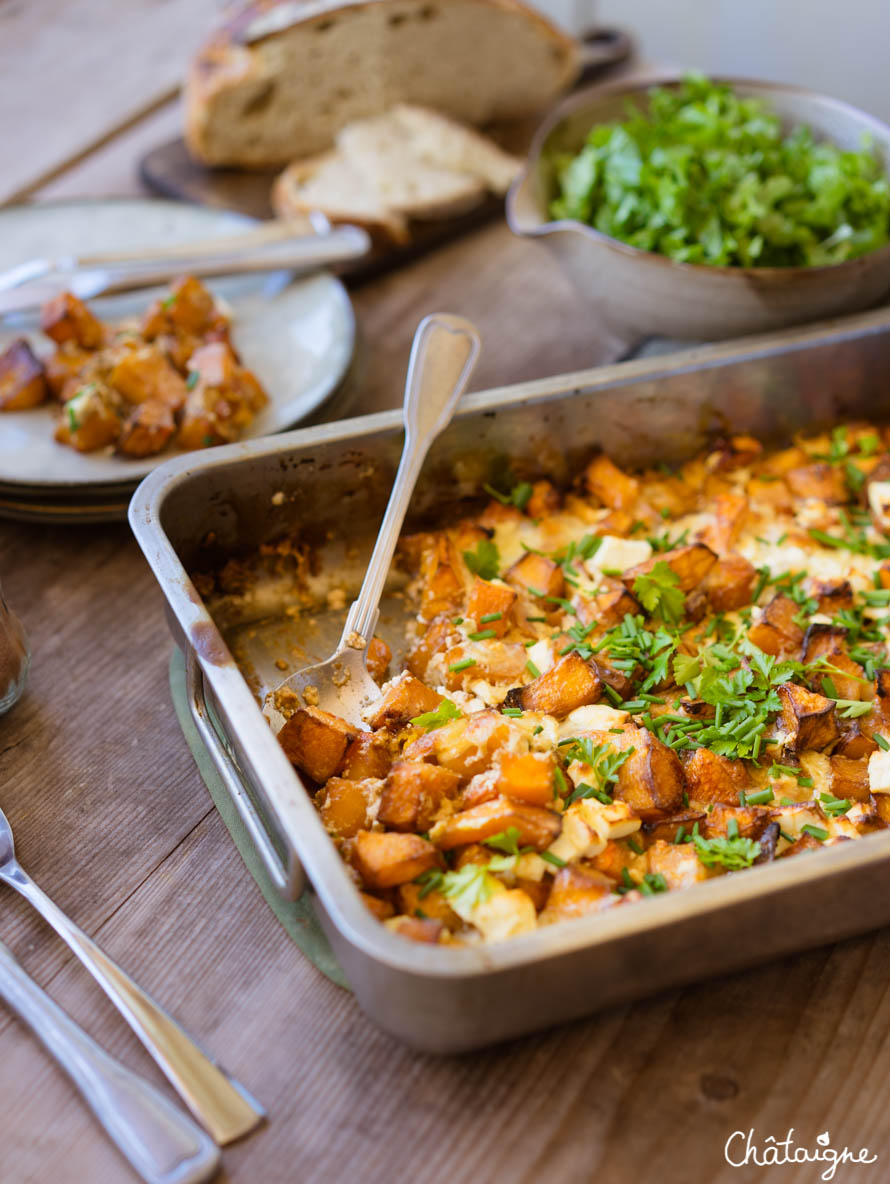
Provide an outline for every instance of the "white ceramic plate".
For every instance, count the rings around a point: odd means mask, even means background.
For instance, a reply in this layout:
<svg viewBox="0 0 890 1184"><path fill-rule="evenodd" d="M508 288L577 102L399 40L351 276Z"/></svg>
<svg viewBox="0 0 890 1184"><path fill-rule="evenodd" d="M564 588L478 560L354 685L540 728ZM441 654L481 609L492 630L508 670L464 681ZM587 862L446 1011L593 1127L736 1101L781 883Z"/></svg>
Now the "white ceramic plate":
<svg viewBox="0 0 890 1184"><path fill-rule="evenodd" d="M355 322L349 298L339 280L324 272L291 283L287 273L206 280L213 292L225 298L234 310L233 338L246 366L257 374L271 399L245 434L249 437L263 436L289 428L316 409L340 383L350 363L355 343ZM119 199L12 207L0 211L0 271L34 257L146 247L243 231L253 220L241 215L175 202L135 199ZM127 460L114 456L110 449L84 455L52 439L58 412L54 405L21 412L0 412L0 484L82 492L84 487L117 483L133 484L178 451L169 448L153 459ZM142 313L155 293L139 291L89 301L99 317L112 322ZM39 314L27 313L0 320L0 351L17 336L27 336L38 353L51 353L51 343L39 333Z"/></svg>

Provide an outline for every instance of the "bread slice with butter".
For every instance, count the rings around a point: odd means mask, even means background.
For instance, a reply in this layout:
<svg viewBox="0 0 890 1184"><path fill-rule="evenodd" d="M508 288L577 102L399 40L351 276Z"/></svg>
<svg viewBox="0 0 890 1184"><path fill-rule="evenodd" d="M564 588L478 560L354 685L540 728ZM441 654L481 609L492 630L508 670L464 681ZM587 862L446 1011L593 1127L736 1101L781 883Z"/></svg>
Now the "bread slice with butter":
<svg viewBox="0 0 890 1184"><path fill-rule="evenodd" d="M339 130L352 121L383 114L401 103L423 105L472 124L526 117L544 108L573 83L580 69L578 44L522 0L255 0L239 10L205 46L193 62L185 87L186 139L193 156L210 165L273 167L332 148Z"/></svg>

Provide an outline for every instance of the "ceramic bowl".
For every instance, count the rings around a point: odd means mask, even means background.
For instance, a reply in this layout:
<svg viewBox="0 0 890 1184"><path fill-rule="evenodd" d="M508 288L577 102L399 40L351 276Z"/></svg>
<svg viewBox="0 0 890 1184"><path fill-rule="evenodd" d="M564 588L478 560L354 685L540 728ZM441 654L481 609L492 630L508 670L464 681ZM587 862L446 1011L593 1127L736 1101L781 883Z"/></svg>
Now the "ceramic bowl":
<svg viewBox="0 0 890 1184"><path fill-rule="evenodd" d="M536 134L525 168L510 190L507 201L507 219L514 233L538 239L552 250L570 275L579 293L610 328L634 342L653 335L696 340L709 340L766 331L866 309L890 294L890 244L851 261L820 267L762 268L722 267L682 263L629 245L574 220L551 221L547 208L557 188L550 159L553 152L577 152L594 124L624 119L628 98L644 104L650 87L679 85L676 75L635 85L617 83L579 91L556 109ZM890 126L843 102L802 89L766 82L724 79L741 95L763 98L788 128L805 123L817 137L846 148L859 149L866 133L886 165L890 162Z"/></svg>

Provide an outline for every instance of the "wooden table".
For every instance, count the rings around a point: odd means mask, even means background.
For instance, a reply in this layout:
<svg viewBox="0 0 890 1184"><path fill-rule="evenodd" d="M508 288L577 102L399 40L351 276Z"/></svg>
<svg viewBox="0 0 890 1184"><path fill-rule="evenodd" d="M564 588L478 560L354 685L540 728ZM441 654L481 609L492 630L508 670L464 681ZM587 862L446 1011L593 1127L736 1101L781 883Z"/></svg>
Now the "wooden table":
<svg viewBox="0 0 890 1184"><path fill-rule="evenodd" d="M869 1148L881 1157L873 1167L840 1168L835 1179L887 1179L890 1147L884 1096L890 1072L883 1062L890 1012L890 932L880 933L600 1015L592 1020L457 1060L414 1055L372 1027L349 994L331 985L305 961L265 906L209 800L175 721L167 686L169 643L158 591L126 526L59 528L0 522L0 575L31 636L35 657L26 698L0 722L0 786L22 860L63 908L173 1010L270 1109L270 1125L225 1153L225 1179L253 1184L358 1181L538 1182L749 1181L765 1173L726 1166L723 1145L735 1129L782 1138L791 1126L808 1147L827 1128L836 1147ZM213 15L211 0L45 1L39 6L0 2L0 100L6 145L0 200L136 193L134 166L140 153L174 134L179 120L173 95L187 53ZM595 328L543 253L495 225L354 293L365 348L360 407L369 411L398 401L413 326L423 313L440 307L473 317L486 338L477 387L593 365L615 349ZM13 1183L93 1184L132 1178L63 1078L23 1029L0 1008L0 1093L3 1103L0 1179ZM39 982L117 1056L160 1082L149 1060L87 976L21 901L6 893L0 934ZM816 1181L821 1167L784 1168L782 1182Z"/></svg>

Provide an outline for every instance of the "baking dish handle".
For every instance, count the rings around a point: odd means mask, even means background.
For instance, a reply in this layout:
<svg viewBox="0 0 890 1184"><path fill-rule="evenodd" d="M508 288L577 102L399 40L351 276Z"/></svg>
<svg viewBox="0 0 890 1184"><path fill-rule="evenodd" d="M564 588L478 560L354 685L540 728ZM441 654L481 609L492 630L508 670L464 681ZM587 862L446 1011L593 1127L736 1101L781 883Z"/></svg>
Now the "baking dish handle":
<svg viewBox="0 0 890 1184"><path fill-rule="evenodd" d="M210 755L215 767L264 867L276 890L286 900L297 900L305 887L305 875L295 851L286 841L286 859L282 858L272 841L270 834L251 797L241 772L222 741L209 713L205 695L203 674L194 652L188 652L186 659L187 692L189 708L200 737Z"/></svg>

